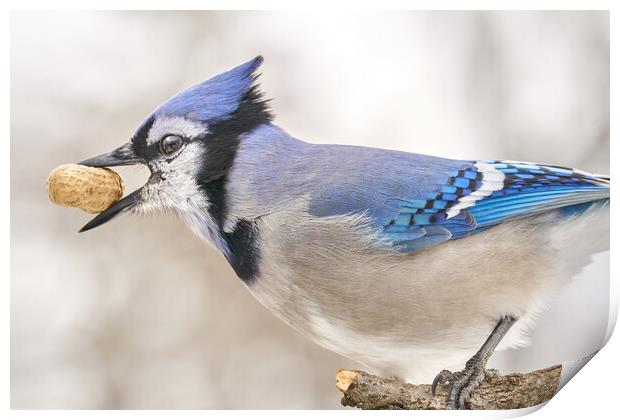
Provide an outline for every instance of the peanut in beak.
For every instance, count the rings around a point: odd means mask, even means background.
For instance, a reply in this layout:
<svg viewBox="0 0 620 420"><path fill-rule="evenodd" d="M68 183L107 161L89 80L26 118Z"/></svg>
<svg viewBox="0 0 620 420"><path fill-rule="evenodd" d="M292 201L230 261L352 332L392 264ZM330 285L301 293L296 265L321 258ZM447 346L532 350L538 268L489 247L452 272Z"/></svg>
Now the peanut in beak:
<svg viewBox="0 0 620 420"><path fill-rule="evenodd" d="M120 175L110 169L91 167L75 164L64 164L53 170L47 178L47 188L50 201L58 205L69 207L76 207L88 213L100 213L108 208L122 197L124 190L124 182Z"/></svg>

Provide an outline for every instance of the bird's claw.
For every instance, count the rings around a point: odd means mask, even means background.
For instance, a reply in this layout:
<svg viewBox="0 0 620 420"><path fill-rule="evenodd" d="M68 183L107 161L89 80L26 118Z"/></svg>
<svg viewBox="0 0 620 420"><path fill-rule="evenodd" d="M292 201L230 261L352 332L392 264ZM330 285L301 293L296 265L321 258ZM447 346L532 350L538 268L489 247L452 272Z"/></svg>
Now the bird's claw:
<svg viewBox="0 0 620 420"><path fill-rule="evenodd" d="M432 395L435 396L436 388L438 384L449 383L450 387L446 407L446 409L465 409L469 408L469 403L471 394L481 383L487 375L492 375L496 372L487 372L482 364L478 359L472 358L467 363L464 370L457 372L453 372L446 370L441 371L435 378L432 384L431 389Z"/></svg>
<svg viewBox="0 0 620 420"><path fill-rule="evenodd" d="M438 384L452 383L453 382L455 378L455 374L452 372L448 370L443 370L438 374L437 374L432 383L431 390L432 396L435 397L436 395L436 389Z"/></svg>

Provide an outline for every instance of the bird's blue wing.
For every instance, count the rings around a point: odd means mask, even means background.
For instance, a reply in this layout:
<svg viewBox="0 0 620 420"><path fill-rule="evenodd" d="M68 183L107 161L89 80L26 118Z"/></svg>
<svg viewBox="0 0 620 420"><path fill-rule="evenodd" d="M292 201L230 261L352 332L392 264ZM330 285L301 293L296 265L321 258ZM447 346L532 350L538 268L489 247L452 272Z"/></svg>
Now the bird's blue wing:
<svg viewBox="0 0 620 420"><path fill-rule="evenodd" d="M503 222L537 214L551 210L609 198L609 182L607 178L572 169L549 165L507 161L477 161L462 169L452 171L442 186L435 191L418 197L403 197L396 215L388 221L383 230L384 237L393 243L401 252L410 253L449 240L476 233Z"/></svg>

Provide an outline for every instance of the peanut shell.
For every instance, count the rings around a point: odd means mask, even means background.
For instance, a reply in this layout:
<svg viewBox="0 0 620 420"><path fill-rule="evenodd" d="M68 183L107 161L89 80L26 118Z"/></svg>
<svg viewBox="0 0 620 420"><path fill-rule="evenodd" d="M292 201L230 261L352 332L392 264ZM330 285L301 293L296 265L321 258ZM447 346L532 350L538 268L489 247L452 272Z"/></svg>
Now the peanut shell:
<svg viewBox="0 0 620 420"><path fill-rule="evenodd" d="M124 182L120 175L107 168L97 168L74 164L64 164L53 170L47 178L47 187L49 198L53 203L63 206L79 208L88 213L99 213L105 210L122 197L124 189Z"/></svg>

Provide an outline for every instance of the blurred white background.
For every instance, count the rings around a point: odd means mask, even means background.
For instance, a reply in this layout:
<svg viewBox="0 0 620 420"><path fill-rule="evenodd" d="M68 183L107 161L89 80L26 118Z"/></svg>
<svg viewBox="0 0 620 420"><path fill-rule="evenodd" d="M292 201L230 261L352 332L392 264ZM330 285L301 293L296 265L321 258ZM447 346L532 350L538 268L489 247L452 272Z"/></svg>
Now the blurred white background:
<svg viewBox="0 0 620 420"><path fill-rule="evenodd" d="M157 105L180 90L261 54L265 57L260 80L277 116L276 123L297 137L313 142L361 144L466 159L511 159L552 163L600 173L609 172L609 16L607 12L400 12L375 13L188 12L12 12L11 29L11 407L20 408L338 408L340 395L334 386L336 369L362 367L320 348L283 324L252 298L217 251L195 238L179 221L165 215L142 219L124 217L84 235L75 233L90 217L76 210L56 207L47 201L45 178L53 167L107 151L126 141L143 118ZM609 255L603 254L542 314L530 348L497 353L491 363L504 371L527 370L588 355L602 345L607 325L609 298ZM147 170L121 170L131 190L147 180Z"/></svg>

